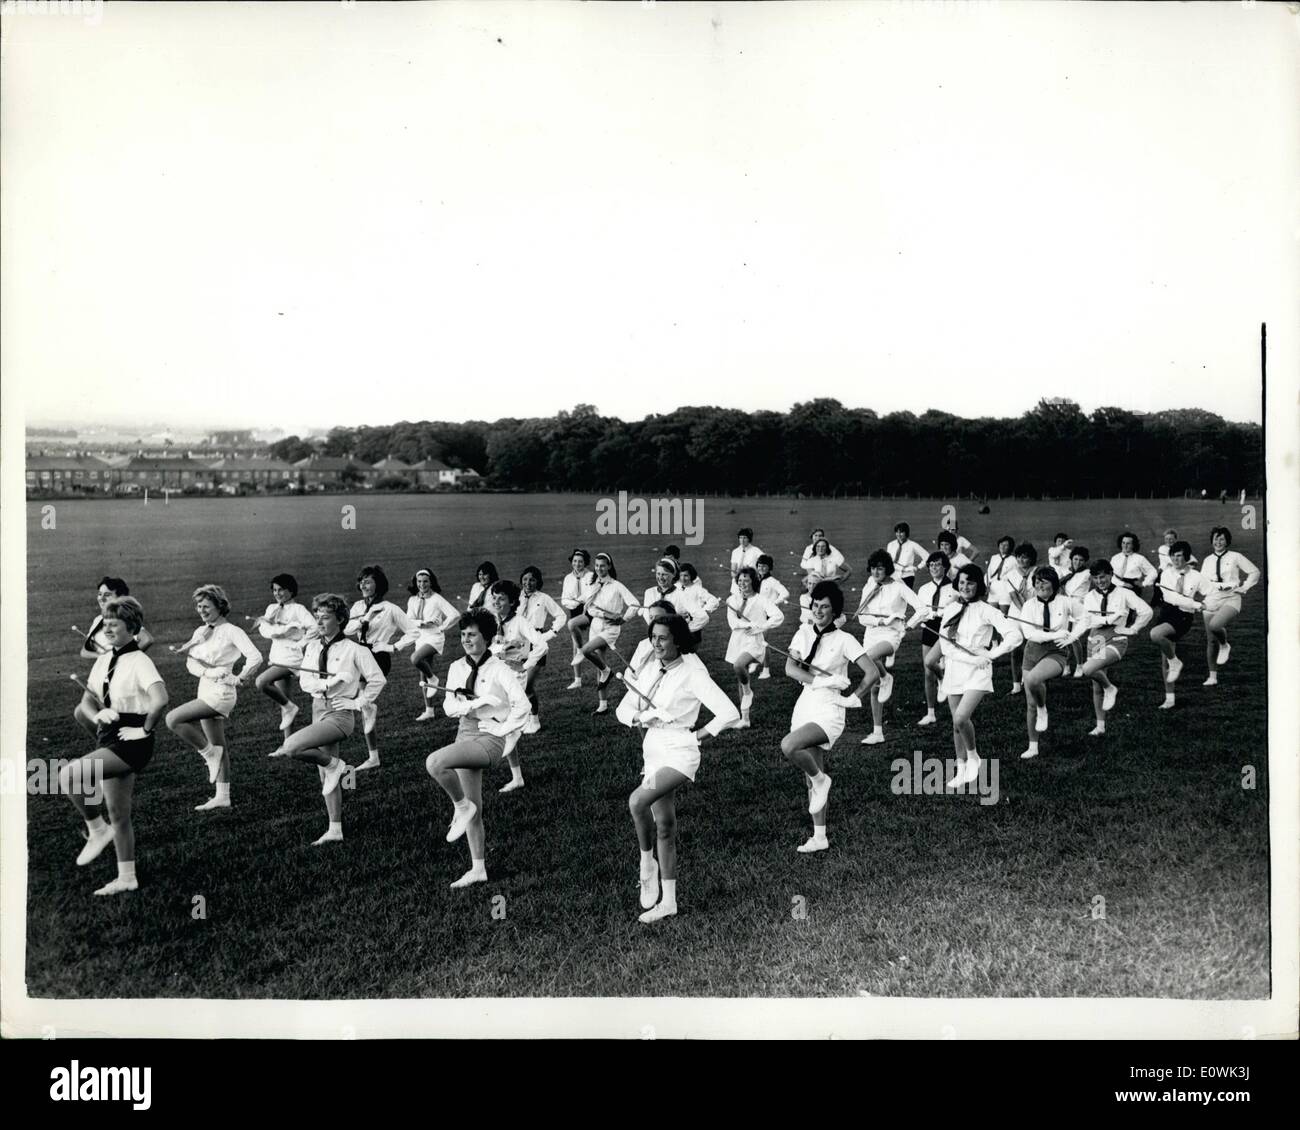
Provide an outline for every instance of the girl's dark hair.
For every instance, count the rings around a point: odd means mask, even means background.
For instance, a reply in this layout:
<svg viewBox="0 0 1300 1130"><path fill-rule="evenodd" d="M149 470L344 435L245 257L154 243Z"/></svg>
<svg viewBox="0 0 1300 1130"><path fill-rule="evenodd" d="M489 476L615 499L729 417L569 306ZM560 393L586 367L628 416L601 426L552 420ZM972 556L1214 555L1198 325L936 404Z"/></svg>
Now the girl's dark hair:
<svg viewBox="0 0 1300 1130"><path fill-rule="evenodd" d="M418 580L419 575L423 573L428 575L432 593L441 593L441 589L436 576L431 569L425 568L420 568L412 577L407 586L407 589L410 594L415 595L419 593Z"/></svg>
<svg viewBox="0 0 1300 1130"><path fill-rule="evenodd" d="M580 548L575 548L569 555L570 564L574 556L581 556L584 562L584 566L589 568L591 565L591 555L586 549Z"/></svg>
<svg viewBox="0 0 1300 1130"><path fill-rule="evenodd" d="M462 615L459 626L462 631L467 627L472 625L477 628L485 640L490 644L498 630L498 623L495 615L483 608L476 608L468 611Z"/></svg>
<svg viewBox="0 0 1300 1130"><path fill-rule="evenodd" d="M744 536L749 538L752 543L753 537L753 530L749 527L741 527L737 532L737 537Z"/></svg>
<svg viewBox="0 0 1300 1130"><path fill-rule="evenodd" d="M1004 544L1009 544L1011 554L1014 555L1016 544L1016 540L1012 535L1004 534L997 539L996 546L998 552L1001 553L1003 552L1002 548Z"/></svg>
<svg viewBox="0 0 1300 1130"><path fill-rule="evenodd" d="M1065 540L1069 540L1069 535L1064 532L1059 532L1054 535L1054 540L1059 539Z"/></svg>
<svg viewBox="0 0 1300 1130"><path fill-rule="evenodd" d="M945 580L951 565L950 559L947 554L941 551L935 551L928 556L925 563L928 571L928 567L932 564L937 562L942 564Z"/></svg>
<svg viewBox="0 0 1300 1130"><path fill-rule="evenodd" d="M1031 581L1035 583L1040 580L1047 580L1051 583L1053 598L1060 592L1060 579L1055 570L1046 566L1041 566L1033 570L1031 577Z"/></svg>
<svg viewBox="0 0 1300 1130"><path fill-rule="evenodd" d="M688 572L690 573L692 583L700 577L695 566L690 563L683 563L680 568L680 572L684 575Z"/></svg>
<svg viewBox="0 0 1300 1130"><path fill-rule="evenodd" d="M1090 552L1087 546L1076 545L1071 548L1070 553L1071 559L1075 556L1079 556L1086 562L1090 560Z"/></svg>
<svg viewBox="0 0 1300 1130"><path fill-rule="evenodd" d="M756 564L767 566L769 570L774 569L774 561L771 555L766 554L762 554L756 559Z"/></svg>
<svg viewBox="0 0 1300 1130"><path fill-rule="evenodd" d="M1131 531L1124 531L1116 538L1116 548L1122 550L1124 539L1128 538L1133 540L1133 552L1139 552L1141 547L1139 537Z"/></svg>
<svg viewBox="0 0 1300 1130"><path fill-rule="evenodd" d="M814 585L809 595L810 603L822 599L829 599L832 607L833 617L837 618L843 611L844 605L844 594L837 583L827 580L823 580Z"/></svg>
<svg viewBox="0 0 1300 1130"><path fill-rule="evenodd" d="M658 609L672 616L679 615L676 607L670 602L666 600L658 600L647 606L651 609ZM647 626L647 638L649 638L650 630L660 617L653 617Z"/></svg>
<svg viewBox="0 0 1300 1130"><path fill-rule="evenodd" d="M521 584L524 577L530 575L534 577L537 591L542 591L544 583L542 574L539 568L534 565L528 565L521 573L520 578Z"/></svg>
<svg viewBox="0 0 1300 1130"><path fill-rule="evenodd" d="M1185 559L1191 560L1192 552L1190 543L1184 540L1176 540L1169 548L1169 553L1172 559L1173 554L1180 552L1184 555Z"/></svg>
<svg viewBox="0 0 1300 1130"><path fill-rule="evenodd" d="M1091 562L1088 568L1091 575L1094 577L1101 575L1113 575L1114 570L1109 561L1104 558L1100 558Z"/></svg>
<svg viewBox="0 0 1300 1130"><path fill-rule="evenodd" d="M494 582L489 589L489 593L505 595L512 609L518 606L521 593L519 586L511 580L504 579Z"/></svg>
<svg viewBox="0 0 1300 1130"><path fill-rule="evenodd" d="M935 543L940 546L947 545L951 545L954 551L958 548L958 543L956 534L949 530L940 530Z"/></svg>
<svg viewBox="0 0 1300 1130"><path fill-rule="evenodd" d="M969 563L959 568L953 585L963 576L974 578L977 587L975 600L984 600L987 593L987 587L983 572L977 564Z"/></svg>
<svg viewBox="0 0 1300 1130"><path fill-rule="evenodd" d="M690 654L695 651L696 645L692 637L690 629L685 619L675 613L655 621L650 626L651 633L656 626L666 626L669 630L674 643L681 654ZM649 632L647 638L651 638Z"/></svg>
<svg viewBox="0 0 1300 1130"><path fill-rule="evenodd" d="M116 596L124 596L129 595L129 588L125 580L119 577L104 576L95 588L106 587Z"/></svg>
<svg viewBox="0 0 1300 1130"><path fill-rule="evenodd" d="M283 573L275 576L271 579L271 584L288 590L292 596L296 597L299 591L299 587L295 577L287 573Z"/></svg>
<svg viewBox="0 0 1300 1130"><path fill-rule="evenodd" d="M1029 542L1019 544L1015 549L1015 556L1018 558L1023 556L1028 558L1031 564L1036 564L1038 559L1038 554L1036 548Z"/></svg>
<svg viewBox="0 0 1300 1130"><path fill-rule="evenodd" d="M378 565L364 567L357 575L357 584L367 577L373 578L376 586L376 601L382 599L388 591L389 583L384 570Z"/></svg>
<svg viewBox="0 0 1300 1130"><path fill-rule="evenodd" d="M495 584L500 578L497 568L491 561L483 561L476 567L476 581L478 573L486 573L489 578L488 585Z"/></svg>
<svg viewBox="0 0 1300 1130"><path fill-rule="evenodd" d="M1225 526L1217 526L1212 528L1210 533L1211 545L1214 538L1220 534L1224 536L1229 547L1232 542L1232 532Z"/></svg>
<svg viewBox="0 0 1300 1130"><path fill-rule="evenodd" d="M758 593L760 586L760 582L756 570L752 567L746 566L739 569L736 575L737 583L742 576L749 576L754 593Z"/></svg>
<svg viewBox="0 0 1300 1130"><path fill-rule="evenodd" d="M882 548L875 551L869 556L867 564L869 570L879 567L883 567L886 572L886 576L892 576L894 569L894 563L888 552Z"/></svg>
<svg viewBox="0 0 1300 1130"><path fill-rule="evenodd" d="M680 560L681 552L680 547L674 544L669 544L664 551L664 556L671 557L676 561Z"/></svg>
<svg viewBox="0 0 1300 1130"><path fill-rule="evenodd" d="M908 523L904 521L901 521L895 524L894 529L895 534L902 532L905 537L910 537L910 527Z"/></svg>

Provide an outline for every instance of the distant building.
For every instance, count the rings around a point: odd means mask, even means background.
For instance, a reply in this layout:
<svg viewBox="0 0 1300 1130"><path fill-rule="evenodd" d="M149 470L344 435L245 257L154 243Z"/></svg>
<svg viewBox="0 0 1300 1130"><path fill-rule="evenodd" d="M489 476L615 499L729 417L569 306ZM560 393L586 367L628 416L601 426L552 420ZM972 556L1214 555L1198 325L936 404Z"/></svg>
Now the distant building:
<svg viewBox="0 0 1300 1130"><path fill-rule="evenodd" d="M213 489L214 481L208 462L184 456L155 457L145 456L134 456L115 472L121 485L133 484L141 488L180 490L190 487Z"/></svg>
<svg viewBox="0 0 1300 1130"><path fill-rule="evenodd" d="M114 471L105 461L86 455L68 454L64 455L36 455L27 457L25 468L25 484L28 491L44 493L83 493L108 491L112 489Z"/></svg>
<svg viewBox="0 0 1300 1130"><path fill-rule="evenodd" d="M390 455L374 464L372 468L378 478L388 478L399 477L414 483L417 479L411 465L396 457Z"/></svg>
<svg viewBox="0 0 1300 1130"><path fill-rule="evenodd" d="M215 486L232 485L247 489L266 490L274 486L283 487L298 483L299 471L293 464L271 458L254 458L235 456L219 458L210 462L209 467Z"/></svg>
<svg viewBox="0 0 1300 1130"><path fill-rule="evenodd" d="M329 456L313 455L293 463L305 488L312 489L338 488L348 484L348 480L371 486L379 474L370 466L350 456ZM344 471L352 472L345 481Z"/></svg>
<svg viewBox="0 0 1300 1130"><path fill-rule="evenodd" d="M476 472L471 469L452 468L439 459L429 458L412 465L409 470L415 474L417 483L424 488L448 487L453 488L476 485L480 478Z"/></svg>

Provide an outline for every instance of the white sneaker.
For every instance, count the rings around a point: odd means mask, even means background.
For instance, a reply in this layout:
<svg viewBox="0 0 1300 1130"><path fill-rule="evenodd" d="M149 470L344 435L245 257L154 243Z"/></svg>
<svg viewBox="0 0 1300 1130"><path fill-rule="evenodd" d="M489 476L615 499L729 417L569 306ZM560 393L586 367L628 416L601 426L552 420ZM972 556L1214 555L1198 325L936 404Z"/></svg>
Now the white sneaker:
<svg viewBox="0 0 1300 1130"><path fill-rule="evenodd" d="M437 719L437 713L433 705L429 703L422 713L417 716L416 721L421 722L433 720Z"/></svg>
<svg viewBox="0 0 1300 1130"><path fill-rule="evenodd" d="M825 808L833 779L823 773L821 783L812 778L809 790L809 814L815 814Z"/></svg>
<svg viewBox="0 0 1300 1130"><path fill-rule="evenodd" d="M861 740L861 744L872 745L885 743L885 736L882 730L874 729L868 736Z"/></svg>
<svg viewBox="0 0 1300 1130"><path fill-rule="evenodd" d="M450 884L451 889L463 888L476 883L482 882L486 882L488 877L485 869L479 870L472 868L457 880Z"/></svg>
<svg viewBox="0 0 1300 1130"><path fill-rule="evenodd" d="M199 812L232 807L229 799L221 799L214 795L205 802L195 806L194 810Z"/></svg>
<svg viewBox="0 0 1300 1130"><path fill-rule="evenodd" d="M1102 702L1103 710L1108 713L1114 708L1117 699L1118 691L1118 685L1112 684L1104 689Z"/></svg>
<svg viewBox="0 0 1300 1130"><path fill-rule="evenodd" d="M138 890L138 881L135 877L123 878L119 876L94 892L95 896L105 896Z"/></svg>
<svg viewBox="0 0 1300 1130"><path fill-rule="evenodd" d="M1036 707L1035 731L1041 733L1047 731L1048 727L1048 711L1046 706Z"/></svg>
<svg viewBox="0 0 1300 1130"><path fill-rule="evenodd" d="M212 746L210 751L201 755L207 766L209 774L209 784L215 784L218 776L225 747L219 746Z"/></svg>
<svg viewBox="0 0 1300 1130"><path fill-rule="evenodd" d="M349 766L340 758L336 758L333 766L320 767L324 770L322 777L322 786L321 793L326 796L335 791L339 786L341 780Z"/></svg>
<svg viewBox="0 0 1300 1130"><path fill-rule="evenodd" d="M1077 679L1085 677L1084 676L1083 666L1078 666L1074 672L1073 677Z"/></svg>
<svg viewBox="0 0 1300 1130"><path fill-rule="evenodd" d="M1164 710L1173 708L1175 705L1175 698L1171 695L1166 697L1165 700L1157 708Z"/></svg>
<svg viewBox="0 0 1300 1130"><path fill-rule="evenodd" d="M918 726L928 726L936 724L937 718L933 712L929 712L921 719L917 723Z"/></svg>
<svg viewBox="0 0 1300 1130"><path fill-rule="evenodd" d="M759 681L771 679L770 669L764 667L758 676Z"/></svg>
<svg viewBox="0 0 1300 1130"><path fill-rule="evenodd" d="M539 716L531 713L523 728L523 734L528 735L538 733L541 727Z"/></svg>
<svg viewBox="0 0 1300 1130"><path fill-rule="evenodd" d="M567 685L565 689L570 690L580 689L583 684L580 676L575 675L574 679Z"/></svg>
<svg viewBox="0 0 1300 1130"><path fill-rule="evenodd" d="M974 756L968 755L964 763L966 769L963 781L963 784L970 784L978 779L980 770L984 760L978 756Z"/></svg>
<svg viewBox="0 0 1300 1130"><path fill-rule="evenodd" d="M965 783L966 763L964 759L957 767L952 777L946 783L945 787L949 789L955 789L960 787Z"/></svg>
<svg viewBox="0 0 1300 1130"><path fill-rule="evenodd" d="M1206 687L1218 685L1217 672L1211 672L1202 685Z"/></svg>
<svg viewBox="0 0 1300 1130"><path fill-rule="evenodd" d="M457 808L452 822L446 835L446 842L454 842L462 836L478 810L476 805L472 802L467 802L464 809Z"/></svg>
<svg viewBox="0 0 1300 1130"><path fill-rule="evenodd" d="M1177 681L1183 668L1183 661L1176 657L1168 660L1167 682L1171 684Z"/></svg>
<svg viewBox="0 0 1300 1130"><path fill-rule="evenodd" d="M894 676L891 674L886 674L880 681L878 695L878 700L882 705L888 702L893 693L894 683Z"/></svg>
<svg viewBox="0 0 1300 1130"><path fill-rule="evenodd" d="M643 923L651 923L666 917L677 915L677 905L664 902L638 916L638 920Z"/></svg>
<svg viewBox="0 0 1300 1130"><path fill-rule="evenodd" d="M1101 724L1096 724L1092 730L1087 733L1089 737L1105 736L1105 727Z"/></svg>
<svg viewBox="0 0 1300 1130"><path fill-rule="evenodd" d="M87 840L76 860L77 866L84 866L94 861L114 839L112 826L106 822L98 831L89 831Z"/></svg>
<svg viewBox="0 0 1300 1130"><path fill-rule="evenodd" d="M341 829L337 830L329 829L324 834L313 842L312 846L317 846L333 842L342 842L344 837Z"/></svg>
<svg viewBox="0 0 1300 1130"><path fill-rule="evenodd" d="M742 711L741 716L738 720L732 723L731 729L743 729L751 727L751 722L747 711Z"/></svg>
<svg viewBox="0 0 1300 1130"><path fill-rule="evenodd" d="M1035 743L1030 745L1020 756L1021 759L1031 759L1039 755L1039 750L1037 744Z"/></svg>
<svg viewBox="0 0 1300 1130"><path fill-rule="evenodd" d="M660 871L657 861L651 860L651 873L639 877L639 896L641 909L650 909L658 903L660 895Z"/></svg>
<svg viewBox="0 0 1300 1130"><path fill-rule="evenodd" d="M523 788L525 782L521 779L516 779L514 777L498 790L501 793L506 793Z"/></svg>
<svg viewBox="0 0 1300 1130"><path fill-rule="evenodd" d="M356 766L354 770L359 771L381 767L381 761L377 753L370 753L366 761Z"/></svg>
<svg viewBox="0 0 1300 1130"><path fill-rule="evenodd" d="M815 834L795 849L800 853L813 853L828 850L829 844L827 838L818 836Z"/></svg>
<svg viewBox="0 0 1300 1130"><path fill-rule="evenodd" d="M280 730L287 733L292 727L293 722L299 712L299 707L296 703L291 703L281 708L281 720L279 726Z"/></svg>
<svg viewBox="0 0 1300 1130"><path fill-rule="evenodd" d="M1219 646L1216 658L1217 665L1221 667L1228 663L1231 651L1231 644L1225 643Z"/></svg>
<svg viewBox="0 0 1300 1130"><path fill-rule="evenodd" d="M608 710L608 704L607 700L600 700L597 707L593 712L594 715L600 715L606 713Z"/></svg>

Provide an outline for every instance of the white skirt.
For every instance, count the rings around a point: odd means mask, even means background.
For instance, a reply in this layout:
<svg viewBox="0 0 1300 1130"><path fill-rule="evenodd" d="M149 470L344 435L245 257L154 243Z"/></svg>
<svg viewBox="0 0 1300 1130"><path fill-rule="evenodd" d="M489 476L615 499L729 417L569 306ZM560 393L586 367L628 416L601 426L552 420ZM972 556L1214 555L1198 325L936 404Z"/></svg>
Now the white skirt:
<svg viewBox="0 0 1300 1130"><path fill-rule="evenodd" d="M656 774L661 768L673 769L694 782L701 759L698 740L690 731L682 728L652 727L646 731L643 743L643 764L642 787L651 788Z"/></svg>
<svg viewBox="0 0 1300 1130"><path fill-rule="evenodd" d="M601 638L611 648L615 648L622 631L622 622L610 622L598 618L592 620L589 639Z"/></svg>
<svg viewBox="0 0 1300 1130"><path fill-rule="evenodd" d="M428 630L420 630L417 634L415 642L416 648L423 647L432 647L437 654L441 656L445 646L445 633Z"/></svg>
<svg viewBox="0 0 1300 1130"><path fill-rule="evenodd" d="M731 634L724 660L730 664L735 663L742 655L747 654L756 660L762 661L765 657L766 649L765 637L763 633L734 629Z"/></svg>
<svg viewBox="0 0 1300 1130"><path fill-rule="evenodd" d="M1208 612L1213 613L1225 608L1230 608L1240 612L1242 608L1242 599L1240 594L1229 592L1225 590L1212 590L1205 595L1204 602L1204 610Z"/></svg>
<svg viewBox="0 0 1300 1130"><path fill-rule="evenodd" d="M829 749L833 747L845 728L846 709L837 704L838 692L805 686L796 702L791 719L791 732L806 724L816 724L825 733L827 740L821 748Z"/></svg>
<svg viewBox="0 0 1300 1130"><path fill-rule="evenodd" d="M888 644L891 652L895 652L904 639L905 633L905 628L902 624L883 626L864 626L863 646L865 650L870 650L880 643Z"/></svg>
<svg viewBox="0 0 1300 1130"><path fill-rule="evenodd" d="M234 687L219 683L209 678L200 678L198 684L197 699L215 710L224 717L229 717L237 701L237 693Z"/></svg>
<svg viewBox="0 0 1300 1130"><path fill-rule="evenodd" d="M992 666L978 664L963 654L954 655L950 652L945 657L945 670L938 689L939 697L959 696L968 691L975 690L989 692L993 690Z"/></svg>

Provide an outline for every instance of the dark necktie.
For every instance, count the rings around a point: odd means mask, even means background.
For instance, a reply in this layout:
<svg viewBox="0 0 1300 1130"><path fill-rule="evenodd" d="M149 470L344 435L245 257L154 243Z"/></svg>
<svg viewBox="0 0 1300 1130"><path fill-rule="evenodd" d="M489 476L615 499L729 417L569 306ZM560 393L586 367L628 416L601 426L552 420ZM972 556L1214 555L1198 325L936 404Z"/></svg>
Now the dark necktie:
<svg viewBox="0 0 1300 1130"><path fill-rule="evenodd" d="M949 639L955 641L956 639L958 625L971 603L964 599L959 599L959 609L957 615L951 618L946 625Z"/></svg>
<svg viewBox="0 0 1300 1130"><path fill-rule="evenodd" d="M1100 612L1104 619L1107 613L1109 597L1114 590L1112 589L1107 589L1103 594L1100 608Z"/></svg>
<svg viewBox="0 0 1300 1130"><path fill-rule="evenodd" d="M820 631L814 627L814 642L804 662L809 665L816 656L819 646L824 636L834 630L834 625L833 623L824 630Z"/></svg>
<svg viewBox="0 0 1300 1130"><path fill-rule="evenodd" d="M105 709L111 707L110 683L121 655L139 650L135 639L131 641L120 649L114 649L111 654L110 662L104 679L101 698Z"/></svg>
<svg viewBox="0 0 1300 1130"><path fill-rule="evenodd" d="M1179 595L1183 595L1184 590L1185 574L1179 573L1176 586L1176 590Z"/></svg>
<svg viewBox="0 0 1300 1130"><path fill-rule="evenodd" d="M1223 554L1216 554L1216 581L1222 582L1222 571L1221 567Z"/></svg>
<svg viewBox="0 0 1300 1130"><path fill-rule="evenodd" d="M895 548L892 560L895 566L897 566L899 562L899 557L903 544L896 541Z"/></svg>
<svg viewBox="0 0 1300 1130"><path fill-rule="evenodd" d="M337 634L331 639L323 641L319 655L318 668L318 674L322 679L326 679L328 675L327 659L330 647L340 638Z"/></svg>
<svg viewBox="0 0 1300 1130"><path fill-rule="evenodd" d="M935 583L932 598L932 612L937 614L939 610L939 605L943 587L943 583Z"/></svg>
<svg viewBox="0 0 1300 1130"><path fill-rule="evenodd" d="M480 669L492 655L491 649L485 651L483 656L477 663L467 654L465 658L470 667L470 674L464 689L466 697L473 697L476 687L477 677Z"/></svg>
<svg viewBox="0 0 1300 1130"><path fill-rule="evenodd" d="M372 600L366 600L362 617L360 621L359 634L359 643L363 646L368 646L367 640L370 623L368 618L373 602Z"/></svg>
<svg viewBox="0 0 1300 1130"><path fill-rule="evenodd" d="M1002 556L999 561L997 569L993 575L995 579L1000 579L1001 574L1006 561L1006 557Z"/></svg>
<svg viewBox="0 0 1300 1130"><path fill-rule="evenodd" d="M1050 631L1050 608L1047 603L1043 603L1043 629L1046 631Z"/></svg>

